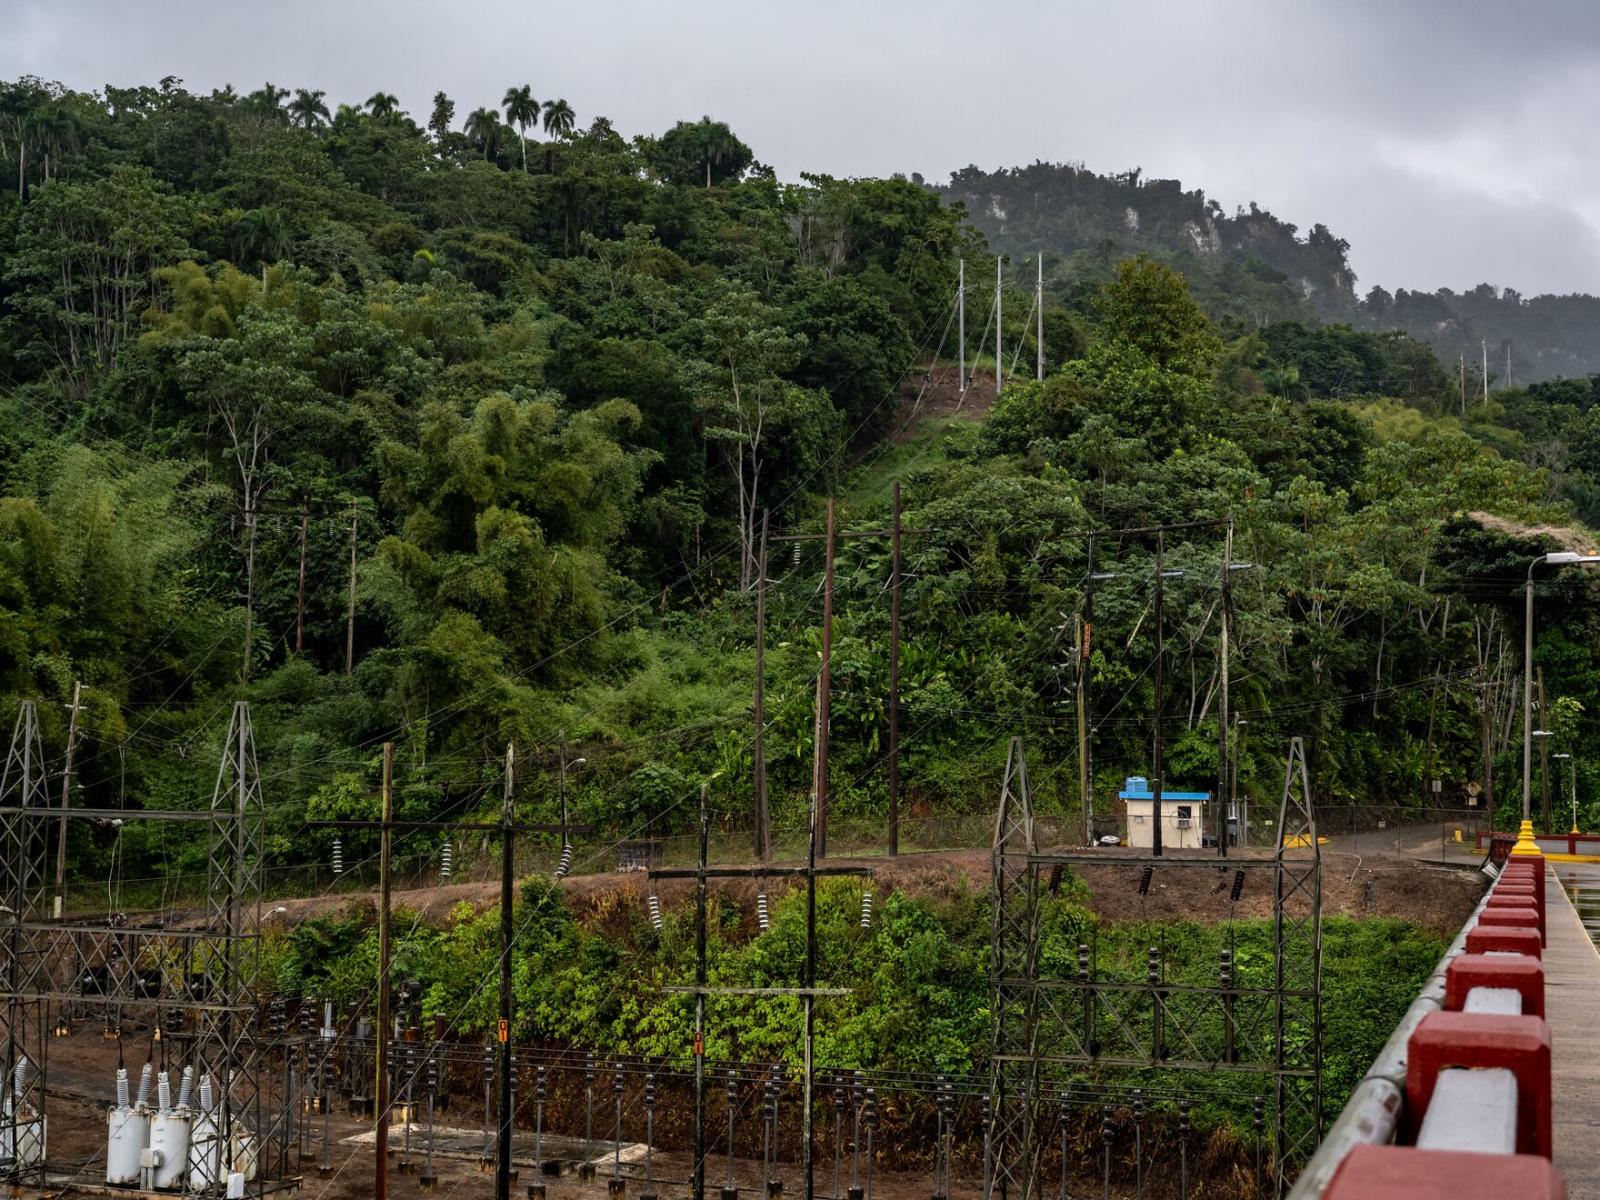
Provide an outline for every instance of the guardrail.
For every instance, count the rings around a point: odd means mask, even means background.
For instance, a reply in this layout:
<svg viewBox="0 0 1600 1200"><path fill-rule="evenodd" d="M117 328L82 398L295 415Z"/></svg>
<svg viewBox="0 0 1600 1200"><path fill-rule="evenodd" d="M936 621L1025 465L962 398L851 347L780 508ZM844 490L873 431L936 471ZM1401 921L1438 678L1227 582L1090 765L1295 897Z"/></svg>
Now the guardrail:
<svg viewBox="0 0 1600 1200"><path fill-rule="evenodd" d="M1474 1200L1515 1196L1522 1200L1564 1200L1566 1180L1551 1161L1551 1033L1544 1019L1545 863L1541 856L1512 856L1430 976L1290 1193L1291 1200Z"/></svg>

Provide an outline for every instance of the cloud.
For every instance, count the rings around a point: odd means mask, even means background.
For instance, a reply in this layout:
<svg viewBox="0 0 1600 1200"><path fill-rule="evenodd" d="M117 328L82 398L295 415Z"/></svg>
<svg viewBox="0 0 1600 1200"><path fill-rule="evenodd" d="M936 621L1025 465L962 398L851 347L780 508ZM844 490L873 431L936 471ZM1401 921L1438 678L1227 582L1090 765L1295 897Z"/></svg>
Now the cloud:
<svg viewBox="0 0 1600 1200"><path fill-rule="evenodd" d="M1549 0L1511 13L1497 0L1150 0L1124 4L999 0L978 7L952 0L817 0L800 7L756 0L591 0L576 6L485 0L455 8L414 0L167 1L155 9L102 0L13 0L0 76L29 71L87 88L180 76L195 90L274 83L325 88L331 102L358 102L381 87L424 118L435 90L448 91L462 115L526 81L540 98L566 97L584 122L604 113L625 133L654 132L706 112L726 121L783 175L912 172L938 178L973 161L986 168L1072 159L1109 172L1133 166L1204 189L1228 207L1255 200L1305 229L1321 221L1348 239L1364 282L1424 288L1487 278L1527 291L1600 288L1594 244L1600 224L1600 130L1588 121L1600 100L1600 5L1590 0Z"/></svg>

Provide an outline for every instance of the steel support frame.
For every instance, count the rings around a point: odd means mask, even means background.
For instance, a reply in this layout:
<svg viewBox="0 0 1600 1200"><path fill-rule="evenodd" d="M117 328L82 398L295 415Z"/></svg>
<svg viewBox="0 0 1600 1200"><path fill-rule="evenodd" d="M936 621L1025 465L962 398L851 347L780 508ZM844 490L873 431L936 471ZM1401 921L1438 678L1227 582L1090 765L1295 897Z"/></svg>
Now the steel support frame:
<svg viewBox="0 0 1600 1200"><path fill-rule="evenodd" d="M1271 858L1181 858L1115 854L1047 853L1037 850L1022 739L1012 738L999 802L992 857L991 995L993 1016L990 1079L994 1190L1009 1200L1038 1200L1046 1186L1040 1176L1044 1147L1038 1132L1050 1094L1082 1071L1163 1069L1178 1072L1223 1072L1271 1083L1274 1103L1272 1178L1281 1196L1291 1175L1314 1151L1321 1133L1321 864L1303 743L1292 738L1279 810L1279 844ZM1216 986L1171 982L1153 948L1150 972L1145 981L1103 978L1091 961L1081 960L1077 979L1040 979L1038 960L1041 872L1079 865L1271 872L1273 887L1271 986L1246 986L1231 978Z"/></svg>

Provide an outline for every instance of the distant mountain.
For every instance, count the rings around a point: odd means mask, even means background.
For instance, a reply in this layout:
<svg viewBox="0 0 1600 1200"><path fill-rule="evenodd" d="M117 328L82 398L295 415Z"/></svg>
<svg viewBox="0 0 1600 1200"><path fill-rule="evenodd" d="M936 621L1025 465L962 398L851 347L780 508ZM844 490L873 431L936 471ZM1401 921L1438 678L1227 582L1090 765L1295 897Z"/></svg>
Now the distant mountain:
<svg viewBox="0 0 1600 1200"><path fill-rule="evenodd" d="M1600 298L1587 295L1525 297L1484 283L1468 293L1370 290L1361 298L1347 257L1349 244L1319 222L1302 237L1297 227L1252 204L1230 214L1200 189L1185 190L1178 180L1145 178L1139 169L1103 176L1081 165L1038 163L991 173L970 165L933 188L948 205L960 203L994 248L1016 258L1046 252L1052 290L1069 303L1099 285L1117 259L1136 253L1150 254L1182 270L1211 316L1260 326L1276 320L1317 320L1376 330L1400 329L1429 344L1450 371L1465 359L1471 387L1477 385L1486 340L1491 387L1503 385L1509 352L1514 383L1600 373Z"/></svg>

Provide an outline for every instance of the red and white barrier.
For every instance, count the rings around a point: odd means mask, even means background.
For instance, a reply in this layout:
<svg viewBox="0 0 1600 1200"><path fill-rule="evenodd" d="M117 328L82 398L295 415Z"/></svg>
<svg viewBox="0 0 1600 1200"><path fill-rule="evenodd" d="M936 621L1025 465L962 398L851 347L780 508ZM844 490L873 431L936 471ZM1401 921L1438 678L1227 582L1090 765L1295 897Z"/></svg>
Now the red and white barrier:
<svg viewBox="0 0 1600 1200"><path fill-rule="evenodd" d="M1295 1200L1460 1200L1566 1200L1565 1177L1552 1165L1552 1036L1544 1018L1545 863L1539 856L1512 856L1360 1086L1290 1195Z"/></svg>

